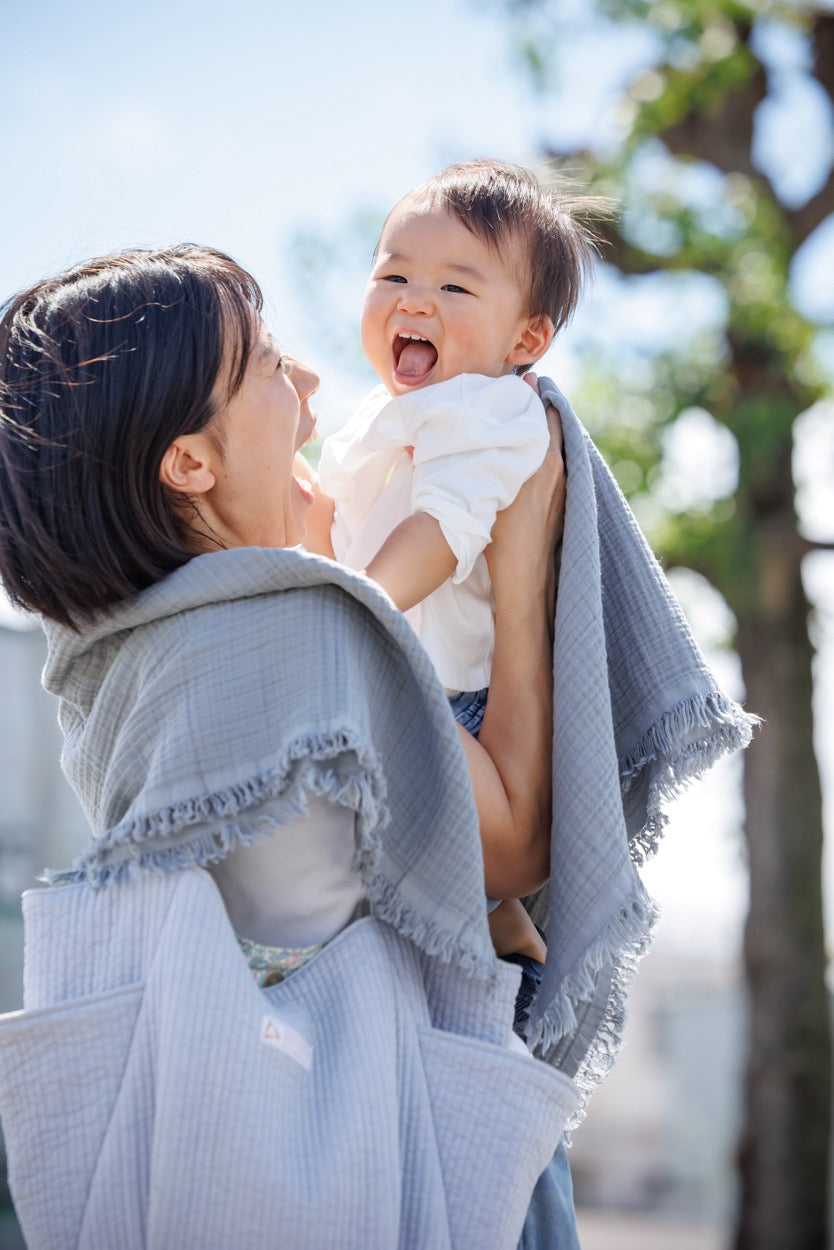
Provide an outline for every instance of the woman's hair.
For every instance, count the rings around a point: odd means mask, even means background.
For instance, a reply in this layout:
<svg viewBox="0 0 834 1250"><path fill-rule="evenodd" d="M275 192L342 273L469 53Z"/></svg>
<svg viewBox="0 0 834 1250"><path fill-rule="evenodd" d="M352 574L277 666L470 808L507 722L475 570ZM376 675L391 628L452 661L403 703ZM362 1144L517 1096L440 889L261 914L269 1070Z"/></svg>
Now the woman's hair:
<svg viewBox="0 0 834 1250"><path fill-rule="evenodd" d="M221 371L228 367L228 397L239 389L256 334L263 296L255 280L229 257L212 249L185 244L159 250L131 250L85 262L10 299L0 312L0 577L12 602L70 626L133 595L188 561L194 553L182 500L159 482L164 452L177 437L205 429L215 414L214 389Z"/></svg>
<svg viewBox="0 0 834 1250"><path fill-rule="evenodd" d="M609 214L611 204L599 197L579 194L565 178L552 187L543 186L534 173L523 166L487 159L478 159L450 166L409 193L401 203L413 203L449 212L482 241L503 255L514 240L522 241L525 270L520 276L530 315L548 315L558 332L575 311L586 277L598 255L598 243L588 223Z"/></svg>

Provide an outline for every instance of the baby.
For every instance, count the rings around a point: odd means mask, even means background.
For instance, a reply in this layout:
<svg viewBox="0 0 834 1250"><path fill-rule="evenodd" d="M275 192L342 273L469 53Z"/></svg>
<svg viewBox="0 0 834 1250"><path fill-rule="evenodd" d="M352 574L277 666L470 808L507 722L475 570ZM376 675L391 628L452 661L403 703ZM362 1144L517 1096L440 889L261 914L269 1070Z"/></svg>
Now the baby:
<svg viewBox="0 0 834 1250"><path fill-rule="evenodd" d="M325 441L319 469L321 495L310 524L308 545L376 579L408 617L433 662L461 726L477 737L486 707L494 637L491 590L485 555L495 518L542 463L550 440L545 412L537 393L521 377L546 351L574 310L585 274L595 254L594 241L566 196L544 191L530 171L490 160L452 166L401 199L384 223L364 301L361 323L362 344L380 382L343 429ZM518 901L509 899L491 914L491 926L498 955L514 957L533 979L545 953L543 942Z"/></svg>

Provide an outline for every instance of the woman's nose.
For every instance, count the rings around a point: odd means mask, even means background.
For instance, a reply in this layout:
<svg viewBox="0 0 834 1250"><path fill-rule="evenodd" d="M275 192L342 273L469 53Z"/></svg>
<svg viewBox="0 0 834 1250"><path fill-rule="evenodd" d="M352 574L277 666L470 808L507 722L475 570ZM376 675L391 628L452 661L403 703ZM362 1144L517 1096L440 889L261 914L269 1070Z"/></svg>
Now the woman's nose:
<svg viewBox="0 0 834 1250"><path fill-rule="evenodd" d="M292 383L302 403L309 398L318 390L320 383L320 378L312 368L294 358L285 356L286 366Z"/></svg>

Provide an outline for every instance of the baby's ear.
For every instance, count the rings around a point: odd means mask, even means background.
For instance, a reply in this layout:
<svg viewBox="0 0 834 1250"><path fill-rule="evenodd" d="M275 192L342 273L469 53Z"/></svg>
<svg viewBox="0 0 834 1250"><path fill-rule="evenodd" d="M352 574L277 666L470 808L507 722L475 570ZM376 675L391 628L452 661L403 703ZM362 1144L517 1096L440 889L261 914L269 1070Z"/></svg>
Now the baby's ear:
<svg viewBox="0 0 834 1250"><path fill-rule="evenodd" d="M530 365L537 361L549 348L555 335L555 327L550 317L545 314L537 314L529 319L520 337L507 358L507 362L512 365Z"/></svg>

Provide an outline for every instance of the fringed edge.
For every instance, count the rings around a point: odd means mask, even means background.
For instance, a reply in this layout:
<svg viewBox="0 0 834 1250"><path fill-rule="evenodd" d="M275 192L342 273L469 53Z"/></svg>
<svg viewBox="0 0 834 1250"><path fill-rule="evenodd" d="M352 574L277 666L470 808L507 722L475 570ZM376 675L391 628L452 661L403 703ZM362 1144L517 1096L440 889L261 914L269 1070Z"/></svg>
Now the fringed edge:
<svg viewBox="0 0 834 1250"><path fill-rule="evenodd" d="M746 712L736 703L720 692L716 691L708 694L696 695L678 704L659 718L644 735L633 752L620 762L620 777L623 795L627 796L642 773L651 768L645 823L630 840L630 854L636 863L641 864L655 853L668 819L663 807L723 757L748 747L761 718ZM700 729L703 735L692 737Z"/></svg>
<svg viewBox="0 0 834 1250"><path fill-rule="evenodd" d="M479 949L463 940L459 933L452 934L438 926L427 914L419 912L404 902L397 888L379 873L372 873L365 883L374 916L389 924L431 957L436 957L448 964L455 964L465 972L494 984L500 979L500 967L490 947Z"/></svg>
<svg viewBox="0 0 834 1250"><path fill-rule="evenodd" d="M41 879L51 885L85 882L95 887L126 881L144 871L170 873L196 866L205 866L223 859L235 845L248 845L276 831L276 813L255 817L243 814L264 801L281 800L280 824L308 811L308 795L325 798L357 813L357 847L353 865L364 878L375 866L379 848L378 834L389 822L384 779L374 755L346 733L296 740L286 752L275 769L209 795L185 801L113 828L101 837L66 870L46 870ZM359 768L348 772L322 766L326 760L353 751ZM210 824L213 828L188 834L189 827Z"/></svg>
<svg viewBox="0 0 834 1250"><path fill-rule="evenodd" d="M544 1056L565 1038L576 1032L579 1026L577 1011L584 1004L590 1004L596 992L599 974L610 964L613 971L602 1020L597 1029L573 1079L579 1095L579 1102L566 1127L567 1134L583 1120L590 1096L611 1070L621 1048L627 996L641 959L649 948L660 910L638 881L632 899L620 907L596 942L589 947L574 971L564 978L558 994L527 1040L537 1055Z"/></svg>
<svg viewBox="0 0 834 1250"><path fill-rule="evenodd" d="M283 768L198 801L171 808L146 821L134 822L118 838L101 839L69 869L46 872L42 879L53 886L83 882L97 888L134 880L146 872L170 874L220 861L237 845L248 845L276 832L276 812L255 817L246 809L266 799L281 799L281 823L308 811L308 796L324 797L357 813L354 867L361 877L374 913L428 954L491 983L497 980L500 969L492 952L440 927L430 916L406 904L397 888L377 870L383 832L391 817L384 802L385 786L372 755L361 753L345 734L338 739L340 751L354 751L364 768L349 775L321 766L322 749L314 750L309 743L295 743L287 754ZM150 841L147 834L137 838L134 830L150 827L176 830ZM200 820L213 826L188 836L183 828ZM288 770L301 761L303 767L294 769L288 786ZM329 739L324 758L335 739ZM163 844L173 836L175 843Z"/></svg>

